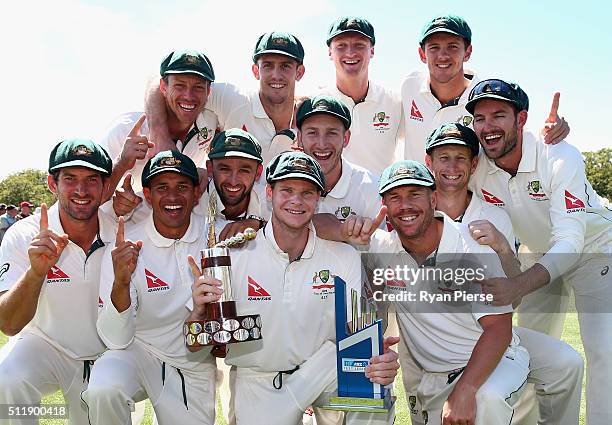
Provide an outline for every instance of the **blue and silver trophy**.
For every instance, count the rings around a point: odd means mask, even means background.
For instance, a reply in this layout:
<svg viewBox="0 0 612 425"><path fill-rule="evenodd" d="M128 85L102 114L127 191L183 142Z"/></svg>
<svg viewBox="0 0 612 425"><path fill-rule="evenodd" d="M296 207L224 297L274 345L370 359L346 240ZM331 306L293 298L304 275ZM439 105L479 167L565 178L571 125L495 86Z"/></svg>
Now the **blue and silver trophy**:
<svg viewBox="0 0 612 425"><path fill-rule="evenodd" d="M340 277L334 277L335 287L335 309L337 360L337 377L338 387L337 394L330 395L329 404L321 407L331 410L389 413L395 401L395 397L391 395L391 391L384 386L370 381L365 375L365 369L368 365L371 357L383 354L383 331L382 320L376 318L376 310L372 304L367 303L365 297L358 297L357 291L351 289L351 321L347 317L347 303L346 284Z"/></svg>

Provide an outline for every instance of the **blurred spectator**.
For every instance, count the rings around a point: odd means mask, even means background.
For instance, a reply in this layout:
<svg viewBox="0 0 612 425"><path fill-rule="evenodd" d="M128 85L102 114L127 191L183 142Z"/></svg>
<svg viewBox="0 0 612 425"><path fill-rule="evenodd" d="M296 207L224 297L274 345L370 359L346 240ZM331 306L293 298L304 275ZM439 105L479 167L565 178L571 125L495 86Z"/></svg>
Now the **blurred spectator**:
<svg viewBox="0 0 612 425"><path fill-rule="evenodd" d="M34 205L32 204L28 201L22 201L20 204L20 212L17 217L18 220L21 219L25 218L31 215L31 209Z"/></svg>
<svg viewBox="0 0 612 425"><path fill-rule="evenodd" d="M13 225L17 220L16 216L18 215L18 210L16 206L12 205L8 205L6 209L6 213L0 216L0 244L5 234L9 227Z"/></svg>
<svg viewBox="0 0 612 425"><path fill-rule="evenodd" d="M7 205L3 203L0 203L0 216L6 213L6 211Z"/></svg>

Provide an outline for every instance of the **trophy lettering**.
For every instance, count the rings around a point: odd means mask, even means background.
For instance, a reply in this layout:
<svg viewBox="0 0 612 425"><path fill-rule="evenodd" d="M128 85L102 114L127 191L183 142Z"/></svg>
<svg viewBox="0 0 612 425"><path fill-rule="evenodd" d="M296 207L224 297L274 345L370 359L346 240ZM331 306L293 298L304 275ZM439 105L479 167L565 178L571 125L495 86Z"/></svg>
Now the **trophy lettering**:
<svg viewBox="0 0 612 425"><path fill-rule="evenodd" d="M383 333L382 320L376 318L376 305L362 296L360 302L358 292L351 289L351 321L347 321L347 307L346 284L340 277L335 277L335 307L338 393L331 396L328 404L321 407L330 410L357 411L363 412L392 414L392 407L396 399L386 387L376 383L372 383L365 375L365 369L368 365L371 357L383 354Z"/></svg>
<svg viewBox="0 0 612 425"><path fill-rule="evenodd" d="M241 244L256 237L256 230L249 228L226 240L216 243L215 229L216 203L215 194L211 194L209 199L208 244L208 248L201 251L201 265L203 276L215 278L223 282L223 294L218 302L210 303L205 306L204 320L186 321L184 328L186 346L195 347L212 346L211 354L217 357L226 357L226 344L237 343L261 339L261 318L259 314L243 315L238 315L235 302L232 297L230 248Z"/></svg>

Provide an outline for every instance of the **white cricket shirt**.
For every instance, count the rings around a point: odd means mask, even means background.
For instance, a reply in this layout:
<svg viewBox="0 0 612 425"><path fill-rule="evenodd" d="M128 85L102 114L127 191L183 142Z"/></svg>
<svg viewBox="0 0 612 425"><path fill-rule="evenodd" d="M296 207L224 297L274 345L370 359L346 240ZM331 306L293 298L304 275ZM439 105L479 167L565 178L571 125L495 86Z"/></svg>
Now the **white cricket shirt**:
<svg viewBox="0 0 612 425"><path fill-rule="evenodd" d="M332 189L325 197L321 197L318 204L317 213L330 213L335 215L338 219L343 221L351 215L358 215L363 217L374 218L378 213L382 204L381 199L378 193L378 177L361 167L354 165L343 157L342 160L342 173L340 179Z"/></svg>
<svg viewBox="0 0 612 425"><path fill-rule="evenodd" d="M255 240L251 241L242 249L232 251L233 292L237 305L238 314L260 314L262 322L262 340L236 344L229 350L226 363L263 372L274 372L292 369L306 361L327 341L335 342L335 317L333 276L338 276L347 283L347 294L352 287L361 295L361 265L359 256L355 249L346 244L328 241L318 238L312 225L306 247L299 260L289 262L288 255L279 248L274 238L272 222L259 231Z"/></svg>
<svg viewBox="0 0 612 425"><path fill-rule="evenodd" d="M198 167L204 168L211 142L215 134L217 126L217 117L209 109L205 109L199 115L187 136L185 142L178 140L175 147L181 152L191 158ZM144 112L131 112L119 116L99 142L107 151L114 164L121 153L127 136ZM129 171L133 174L132 185L135 191L142 190L141 177L144 166L149 158L148 157L142 160L137 160L135 166ZM140 134L148 137L149 133L147 120L145 119L141 128Z"/></svg>
<svg viewBox="0 0 612 425"><path fill-rule="evenodd" d="M100 211L98 217L100 227L98 238L93 243L89 253L84 252L78 245L69 240L55 266L50 269L41 290L35 315L22 332L37 335L74 360L93 360L106 349L96 330L99 306L99 283L101 262L106 248L112 245L116 232L116 223ZM32 240L40 231L40 215L33 215L18 222L10 228L2 242L1 253L0 292L9 290L25 272L30 265L27 251ZM64 234L59 215L58 203L48 209L49 229L59 234Z"/></svg>
<svg viewBox="0 0 612 425"><path fill-rule="evenodd" d="M612 211L604 206L586 178L583 158L576 148L564 141L556 145L548 145L538 140L532 133L523 132L522 156L517 174L513 176L496 166L493 161L485 157L481 158L476 171L470 181L471 190L490 204L505 210L510 217L517 237L531 252L545 254L538 262L546 268L554 280L577 264L581 252L605 253L612 242Z"/></svg>
<svg viewBox="0 0 612 425"><path fill-rule="evenodd" d="M177 240L165 238L157 232L151 214L145 221L126 229L125 238L133 241L142 240L143 244L130 285L131 306L119 314L110 299L114 276L110 248L103 259L100 288L100 295L104 303L97 325L100 336L110 349L121 349L126 347L134 340L139 341L145 349L161 360L177 368L195 371L205 371L208 364L215 364L208 349L190 353L185 346L183 334L183 325L190 313L187 305L192 306L192 286L194 279L186 257L190 254L199 262L201 250L206 248L204 219L192 213L189 228L184 236Z"/></svg>
<svg viewBox="0 0 612 425"><path fill-rule="evenodd" d="M262 148L263 166L267 165L275 155L286 150L291 146L272 146L272 140L277 133L273 122L266 112L257 92L246 93L230 83L212 83L212 90L207 102L207 107L217 115L220 128L226 130L233 128L240 128L252 134L259 142ZM281 139L275 139L276 144Z"/></svg>
<svg viewBox="0 0 612 425"><path fill-rule="evenodd" d="M486 315L503 314L513 311L511 306L496 307L479 302L473 302L460 307L441 302L421 302L399 301L394 303L401 334L415 359L428 372L447 372L466 366L474 348L483 332L478 320ZM505 276L496 254L488 247L480 245L473 240L466 225L454 222L443 213L436 211L435 216L444 220L444 227L438 250L428 258L435 263L435 267L443 269L453 262L469 262L475 259L486 277L496 277ZM396 231L375 230L370 245L370 253L381 254L372 259L377 267L392 268L398 265L408 265L412 270L420 269L414 260L404 249ZM418 293L422 290L434 293L430 287L431 283L418 278L414 280L395 280L386 284L385 289L386 294L399 294L412 284L409 291ZM517 343L515 336L512 343Z"/></svg>
<svg viewBox="0 0 612 425"><path fill-rule="evenodd" d="M498 231L504 235L512 248L514 248L515 242L515 237L510 218L504 210L487 203L479 197L474 194L473 193L470 202L461 219L459 222L469 225L472 222L478 220L487 220L496 227Z"/></svg>
<svg viewBox="0 0 612 425"><path fill-rule="evenodd" d="M396 95L373 81L369 81L368 91L364 101L356 104L352 98L339 91L335 85L324 88L321 93L332 96L342 101L351 110L351 136L348 146L344 148L343 155L347 160L366 169L376 175L381 175L384 169L398 160L396 156L396 150L401 138L400 125L402 121L401 103Z"/></svg>
<svg viewBox="0 0 612 425"><path fill-rule="evenodd" d="M443 106L431 91L429 73L425 71L416 71L410 74L402 83L401 94L402 108L404 123L405 140L404 159L415 160L424 163L425 153L425 143L428 136L437 128L443 124L450 123L459 123L471 127L472 117L465 108L471 89L480 81L472 71L464 70L466 78L470 79L470 84L459 98Z"/></svg>

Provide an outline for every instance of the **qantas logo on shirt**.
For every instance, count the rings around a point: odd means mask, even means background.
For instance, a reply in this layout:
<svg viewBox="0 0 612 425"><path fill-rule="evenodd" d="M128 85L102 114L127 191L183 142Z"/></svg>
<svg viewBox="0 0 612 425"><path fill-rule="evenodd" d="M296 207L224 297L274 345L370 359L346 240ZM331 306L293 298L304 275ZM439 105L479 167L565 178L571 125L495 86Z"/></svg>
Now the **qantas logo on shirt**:
<svg viewBox="0 0 612 425"><path fill-rule="evenodd" d="M406 283L402 280L397 280L393 279L391 280L387 280L386 283L387 288L393 290L405 290L406 288Z"/></svg>
<svg viewBox="0 0 612 425"><path fill-rule="evenodd" d="M169 285L165 282L156 276L151 272L145 268L145 274L147 285L147 292L154 292L166 290L170 289Z"/></svg>
<svg viewBox="0 0 612 425"><path fill-rule="evenodd" d="M573 195L566 190L565 193L566 212L569 213L578 212L582 211L583 213L585 210L585 205L583 201Z"/></svg>
<svg viewBox="0 0 612 425"><path fill-rule="evenodd" d="M67 274L57 267L55 266L51 266L47 273L47 283L65 283L70 282L70 278Z"/></svg>
<svg viewBox="0 0 612 425"><path fill-rule="evenodd" d="M101 308L103 308L104 304L100 296L98 302L98 307Z"/></svg>
<svg viewBox="0 0 612 425"><path fill-rule="evenodd" d="M248 132L247 128L245 124L243 124L242 129L243 131Z"/></svg>
<svg viewBox="0 0 612 425"><path fill-rule="evenodd" d="M505 206L505 203L497 197L489 192L483 189L481 189L481 191L483 195L485 201L500 207Z"/></svg>
<svg viewBox="0 0 612 425"><path fill-rule="evenodd" d="M423 122L423 117L418 108L414 100L412 100L410 116L410 118L419 121Z"/></svg>
<svg viewBox="0 0 612 425"><path fill-rule="evenodd" d="M255 281L252 277L248 276L248 300L271 300L270 294L259 284Z"/></svg>

